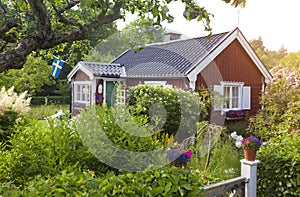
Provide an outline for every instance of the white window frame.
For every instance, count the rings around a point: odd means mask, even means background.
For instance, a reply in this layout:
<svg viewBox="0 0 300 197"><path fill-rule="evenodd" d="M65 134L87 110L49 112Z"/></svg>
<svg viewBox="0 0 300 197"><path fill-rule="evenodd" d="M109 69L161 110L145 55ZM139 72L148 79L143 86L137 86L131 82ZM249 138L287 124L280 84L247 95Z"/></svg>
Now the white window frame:
<svg viewBox="0 0 300 197"><path fill-rule="evenodd" d="M220 82L220 85L214 85L214 91L220 94L223 98L222 97L223 100L217 104L214 105L214 109L215 111L220 110L223 112L226 112L230 110L236 110L251 109L251 87L249 86L244 86L244 83L242 82ZM237 107L233 107L232 98L233 100L233 87L237 87L238 89L238 103ZM229 87L230 88L228 97L227 98L224 92L225 87ZM226 102L229 102L229 107L227 107ZM229 97L229 101L225 100Z"/></svg>
<svg viewBox="0 0 300 197"><path fill-rule="evenodd" d="M144 81L144 83L145 85L156 86L168 88L173 88L173 85L171 84L167 84L167 81Z"/></svg>
<svg viewBox="0 0 300 197"><path fill-rule="evenodd" d="M244 84L242 83L225 82L221 82L221 84L223 88L223 96L224 98L223 111L235 110L239 110L242 109L242 88ZM238 89L237 91L238 95L233 95L233 88L237 88ZM225 95L225 88L229 88L229 95ZM236 107L232 105L236 105L233 103L233 99L237 99L237 105ZM228 107L226 103L228 103L229 106Z"/></svg>
<svg viewBox="0 0 300 197"><path fill-rule="evenodd" d="M90 104L91 100L91 90L92 86L91 82L85 81L75 81L74 84L74 101L78 103ZM78 86L79 86L81 91L84 87L85 86L89 87L88 88L87 94L83 94L83 92L79 91L80 92L76 91L78 90ZM80 97L79 95L80 98L78 100L78 95L77 95L79 93ZM83 98L84 96L84 100Z"/></svg>

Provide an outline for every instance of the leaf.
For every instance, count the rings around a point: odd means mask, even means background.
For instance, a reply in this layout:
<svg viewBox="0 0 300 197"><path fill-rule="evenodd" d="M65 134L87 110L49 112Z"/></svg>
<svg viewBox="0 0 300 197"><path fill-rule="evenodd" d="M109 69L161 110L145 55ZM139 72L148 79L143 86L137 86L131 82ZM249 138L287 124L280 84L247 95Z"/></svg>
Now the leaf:
<svg viewBox="0 0 300 197"><path fill-rule="evenodd" d="M169 192L171 188L172 184L173 183L168 182L166 186L165 187L165 194Z"/></svg>

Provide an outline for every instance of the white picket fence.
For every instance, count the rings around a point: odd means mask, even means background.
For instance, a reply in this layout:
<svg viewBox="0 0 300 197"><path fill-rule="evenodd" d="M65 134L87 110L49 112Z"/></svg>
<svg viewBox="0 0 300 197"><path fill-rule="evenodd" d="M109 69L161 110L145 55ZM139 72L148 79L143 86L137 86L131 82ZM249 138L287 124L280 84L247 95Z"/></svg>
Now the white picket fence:
<svg viewBox="0 0 300 197"><path fill-rule="evenodd" d="M218 197L225 196L232 197L236 196L245 197L256 197L257 191L256 183L257 179L257 166L260 162L258 160L252 161L248 161L244 159L242 160L241 161L241 176L236 178L231 179L221 182L213 184L203 187L206 193L206 197Z"/></svg>

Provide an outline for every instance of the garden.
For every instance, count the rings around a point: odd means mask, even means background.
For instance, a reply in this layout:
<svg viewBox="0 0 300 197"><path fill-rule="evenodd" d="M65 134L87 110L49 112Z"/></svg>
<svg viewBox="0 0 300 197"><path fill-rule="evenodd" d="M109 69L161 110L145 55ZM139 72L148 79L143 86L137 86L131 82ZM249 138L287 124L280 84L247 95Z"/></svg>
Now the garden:
<svg viewBox="0 0 300 197"><path fill-rule="evenodd" d="M0 138L1 142L0 157L0 195L5 196L201 196L205 195L202 186L240 176L240 161L243 157L243 146L251 146L246 142L252 139L260 139L263 143L261 147L257 147L257 157L261 162L258 166L258 196L297 196L300 192L299 119L300 102L299 95L299 79L298 75L292 75L289 79L275 77L262 100L264 107L256 117L251 118L247 127L240 125L228 127L209 124L206 119L210 102L205 91L193 94L181 90L147 86L139 86L128 89L128 105L117 105L112 108L91 106L81 111L81 115L71 118L67 115L59 118L50 118L56 110L62 110L67 114L68 106L30 106L30 99L25 92L20 94L15 93L13 88L8 89L2 88L0 100ZM244 141L240 145L237 139ZM284 90L286 94L280 94Z"/></svg>

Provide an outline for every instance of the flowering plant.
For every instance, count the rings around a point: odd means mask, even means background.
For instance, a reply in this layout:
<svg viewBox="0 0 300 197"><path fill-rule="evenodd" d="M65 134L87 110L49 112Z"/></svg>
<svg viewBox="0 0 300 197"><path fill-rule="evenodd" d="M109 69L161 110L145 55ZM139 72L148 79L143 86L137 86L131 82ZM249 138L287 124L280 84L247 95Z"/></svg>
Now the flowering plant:
<svg viewBox="0 0 300 197"><path fill-rule="evenodd" d="M261 140L255 136L254 135L250 135L250 136L242 140L242 145L243 149L251 149L258 150L263 144Z"/></svg>
<svg viewBox="0 0 300 197"><path fill-rule="evenodd" d="M186 165L188 161L189 162L192 155L192 151L190 150L184 151L183 148L179 147L175 149L171 149L167 154L166 158L170 161L171 161L172 165L177 166L179 166Z"/></svg>
<svg viewBox="0 0 300 197"><path fill-rule="evenodd" d="M230 110L226 112L226 117L245 117L246 115L245 111L241 110Z"/></svg>

